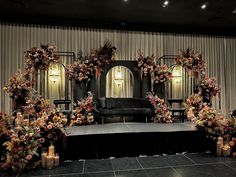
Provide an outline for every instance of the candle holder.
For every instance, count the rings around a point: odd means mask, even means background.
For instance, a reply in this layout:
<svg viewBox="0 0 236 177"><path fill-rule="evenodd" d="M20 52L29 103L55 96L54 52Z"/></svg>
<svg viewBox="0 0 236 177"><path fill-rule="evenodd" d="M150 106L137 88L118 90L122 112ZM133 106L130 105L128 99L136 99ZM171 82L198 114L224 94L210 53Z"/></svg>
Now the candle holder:
<svg viewBox="0 0 236 177"><path fill-rule="evenodd" d="M54 166L59 166L60 161L59 158L59 153L56 153L55 157L54 158Z"/></svg>
<svg viewBox="0 0 236 177"><path fill-rule="evenodd" d="M55 145L54 147L52 140L48 149L48 156L56 157L55 156Z"/></svg>
<svg viewBox="0 0 236 177"><path fill-rule="evenodd" d="M47 164L47 147L46 149L45 147L41 149L41 166L44 168L46 168Z"/></svg>

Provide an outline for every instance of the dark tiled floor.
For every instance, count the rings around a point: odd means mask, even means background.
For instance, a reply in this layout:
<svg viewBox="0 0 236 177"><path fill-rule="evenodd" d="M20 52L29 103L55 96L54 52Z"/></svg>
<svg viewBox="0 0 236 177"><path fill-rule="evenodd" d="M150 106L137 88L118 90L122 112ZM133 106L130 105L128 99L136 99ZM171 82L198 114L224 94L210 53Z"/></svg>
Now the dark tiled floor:
<svg viewBox="0 0 236 177"><path fill-rule="evenodd" d="M194 154L186 153L188 154L168 155L160 156L138 157L106 159L100 159L72 161L68 161L61 163L61 165L51 170L42 169L40 168L24 173L19 176L26 177L37 177L35 176L42 177L229 177L236 176L236 158L216 157L210 154L202 153ZM17 175L9 175L5 172L1 172L0 176L9 177L13 177Z"/></svg>

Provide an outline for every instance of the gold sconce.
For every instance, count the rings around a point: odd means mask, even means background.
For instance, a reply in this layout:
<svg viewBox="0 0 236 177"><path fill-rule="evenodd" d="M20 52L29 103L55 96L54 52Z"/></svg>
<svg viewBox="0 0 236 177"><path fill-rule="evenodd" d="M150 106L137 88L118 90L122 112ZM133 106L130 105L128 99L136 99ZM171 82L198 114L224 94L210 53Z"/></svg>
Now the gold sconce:
<svg viewBox="0 0 236 177"><path fill-rule="evenodd" d="M58 64L52 64L49 69L49 77L50 81L52 81L54 83L58 82L60 78L60 73L59 69Z"/></svg>
<svg viewBox="0 0 236 177"><path fill-rule="evenodd" d="M115 84L119 86L123 84L124 81L123 76L123 75L120 68L118 68L118 69L115 73L115 79L114 80Z"/></svg>
<svg viewBox="0 0 236 177"><path fill-rule="evenodd" d="M179 84L182 80L182 66L176 65L173 69L172 73L173 77L173 81L177 84Z"/></svg>

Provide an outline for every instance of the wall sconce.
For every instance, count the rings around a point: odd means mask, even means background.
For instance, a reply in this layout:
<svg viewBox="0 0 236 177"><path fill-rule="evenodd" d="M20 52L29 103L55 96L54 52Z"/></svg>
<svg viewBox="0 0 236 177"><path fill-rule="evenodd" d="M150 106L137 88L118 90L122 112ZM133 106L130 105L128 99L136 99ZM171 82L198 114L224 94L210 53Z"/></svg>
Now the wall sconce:
<svg viewBox="0 0 236 177"><path fill-rule="evenodd" d="M114 81L116 85L120 86L124 81L123 76L121 72L120 67L115 73L115 77Z"/></svg>
<svg viewBox="0 0 236 177"><path fill-rule="evenodd" d="M176 84L179 84L182 80L182 66L175 66L173 69L172 73L173 77L173 82L174 80Z"/></svg>
<svg viewBox="0 0 236 177"><path fill-rule="evenodd" d="M60 74L58 65L56 64L54 64L50 66L49 71L49 77L50 81L53 81L51 82L56 83L58 80L59 82L60 77L59 79Z"/></svg>

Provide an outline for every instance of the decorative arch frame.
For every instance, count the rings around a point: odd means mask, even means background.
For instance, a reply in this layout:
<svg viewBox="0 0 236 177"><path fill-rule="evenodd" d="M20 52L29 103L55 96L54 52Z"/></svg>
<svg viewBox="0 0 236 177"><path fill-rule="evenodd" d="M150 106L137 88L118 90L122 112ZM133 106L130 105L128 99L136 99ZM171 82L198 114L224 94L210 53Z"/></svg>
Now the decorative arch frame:
<svg viewBox="0 0 236 177"><path fill-rule="evenodd" d="M117 60L116 62L106 66L101 73L99 78L98 79L98 96L101 97L105 97L106 95L106 78L107 74L110 70L111 69L116 66L123 66L129 69L133 76L134 81L133 92L133 97L138 98L142 97L141 96L141 84L140 73L136 70L134 69L137 67L137 63L136 61L124 60Z"/></svg>

